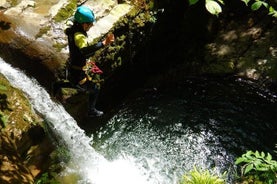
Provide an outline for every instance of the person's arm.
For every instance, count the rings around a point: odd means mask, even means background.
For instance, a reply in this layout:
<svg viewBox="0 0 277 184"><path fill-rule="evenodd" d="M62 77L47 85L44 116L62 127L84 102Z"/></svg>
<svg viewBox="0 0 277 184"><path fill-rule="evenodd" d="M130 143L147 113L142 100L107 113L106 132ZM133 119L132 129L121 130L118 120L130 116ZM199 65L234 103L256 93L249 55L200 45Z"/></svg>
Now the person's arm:
<svg viewBox="0 0 277 184"><path fill-rule="evenodd" d="M94 55L95 52L99 49L113 42L114 40L114 35L112 34L108 34L106 38L102 41L92 45L88 45L86 36L80 33L77 33L75 36L75 42L76 46L80 49L81 53L87 58L88 58Z"/></svg>
<svg viewBox="0 0 277 184"><path fill-rule="evenodd" d="M104 46L102 42L98 42L98 43L92 45L88 45L87 38L84 34L80 33L76 33L74 36L75 44L80 50L82 54L85 58L88 58L92 56L95 52L96 51L102 47Z"/></svg>
<svg viewBox="0 0 277 184"><path fill-rule="evenodd" d="M81 48L80 50L83 55L87 58L88 58L94 55L95 52L99 49L105 46L103 44L102 42L97 42L99 43L91 45Z"/></svg>

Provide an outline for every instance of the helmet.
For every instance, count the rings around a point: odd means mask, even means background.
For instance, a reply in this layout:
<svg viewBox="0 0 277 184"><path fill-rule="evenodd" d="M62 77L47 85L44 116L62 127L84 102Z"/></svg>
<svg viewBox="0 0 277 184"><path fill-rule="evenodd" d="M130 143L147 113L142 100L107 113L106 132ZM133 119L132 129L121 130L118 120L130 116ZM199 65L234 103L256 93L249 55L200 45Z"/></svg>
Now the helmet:
<svg viewBox="0 0 277 184"><path fill-rule="evenodd" d="M95 16L92 10L86 6L79 6L76 11L74 17L75 21L77 21L79 23L91 23L95 22Z"/></svg>

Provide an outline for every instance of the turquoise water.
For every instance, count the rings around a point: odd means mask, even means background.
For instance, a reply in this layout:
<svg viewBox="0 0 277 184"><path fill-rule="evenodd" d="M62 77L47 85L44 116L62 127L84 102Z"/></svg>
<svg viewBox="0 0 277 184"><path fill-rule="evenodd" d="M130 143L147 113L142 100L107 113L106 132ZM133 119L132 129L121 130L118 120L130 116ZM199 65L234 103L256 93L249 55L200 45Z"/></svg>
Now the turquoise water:
<svg viewBox="0 0 277 184"><path fill-rule="evenodd" d="M248 150L256 150L269 152L273 154L274 147L277 142L277 100L276 96L256 86L251 82L240 79L212 79L203 78L199 79L188 79L179 85L169 89L148 91L135 96L129 97L111 117L107 120L106 125L102 127L95 133L93 133L93 146L95 150L111 161L121 159L132 158L132 162L138 167L148 179L149 183L166 184L178 183L183 173L190 171L195 165L199 168L208 169L218 174L228 171L228 182L232 183L233 177L235 173L234 159Z"/></svg>

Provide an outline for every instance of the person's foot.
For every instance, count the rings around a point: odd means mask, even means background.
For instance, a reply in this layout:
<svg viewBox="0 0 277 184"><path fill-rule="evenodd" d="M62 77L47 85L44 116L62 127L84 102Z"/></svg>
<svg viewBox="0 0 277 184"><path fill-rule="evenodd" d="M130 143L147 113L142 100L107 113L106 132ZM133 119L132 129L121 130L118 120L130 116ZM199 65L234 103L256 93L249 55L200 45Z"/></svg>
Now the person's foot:
<svg viewBox="0 0 277 184"><path fill-rule="evenodd" d="M98 110L94 108L95 109L91 109L88 113L88 116L91 117L99 117L103 115L104 113L103 112Z"/></svg>

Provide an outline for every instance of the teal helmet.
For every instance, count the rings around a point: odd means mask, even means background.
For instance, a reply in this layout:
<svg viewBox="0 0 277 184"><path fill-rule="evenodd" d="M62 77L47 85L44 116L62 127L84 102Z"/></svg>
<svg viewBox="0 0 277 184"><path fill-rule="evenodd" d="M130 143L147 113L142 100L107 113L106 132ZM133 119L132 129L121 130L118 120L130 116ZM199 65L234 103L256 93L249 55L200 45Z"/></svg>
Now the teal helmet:
<svg viewBox="0 0 277 184"><path fill-rule="evenodd" d="M79 23L91 23L95 22L95 16L93 12L89 7L85 6L79 6L76 11L74 16L74 20Z"/></svg>

